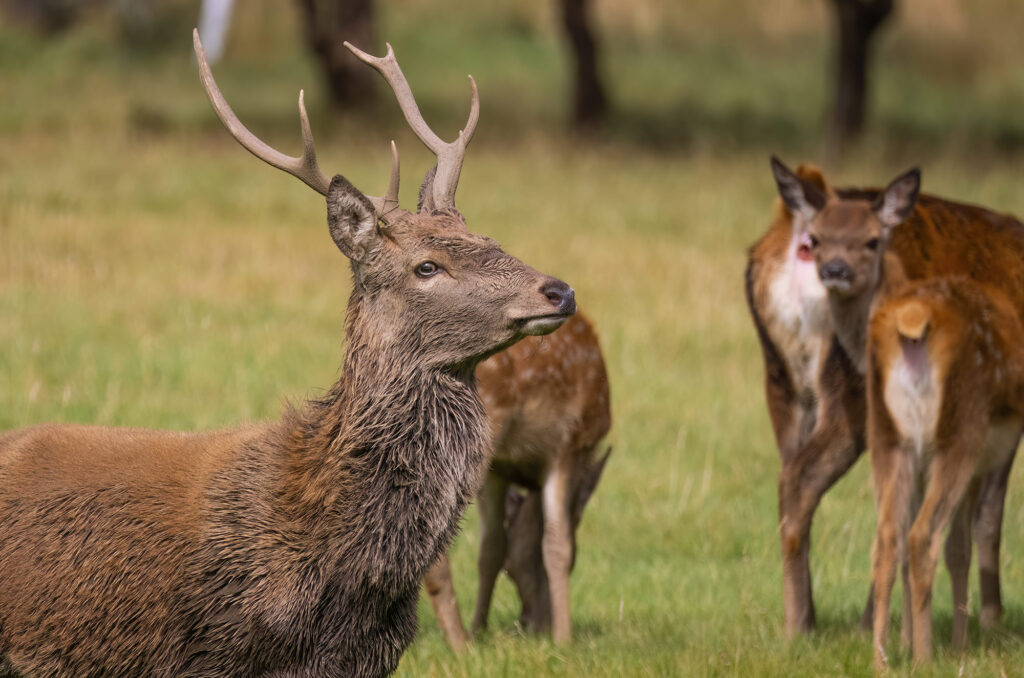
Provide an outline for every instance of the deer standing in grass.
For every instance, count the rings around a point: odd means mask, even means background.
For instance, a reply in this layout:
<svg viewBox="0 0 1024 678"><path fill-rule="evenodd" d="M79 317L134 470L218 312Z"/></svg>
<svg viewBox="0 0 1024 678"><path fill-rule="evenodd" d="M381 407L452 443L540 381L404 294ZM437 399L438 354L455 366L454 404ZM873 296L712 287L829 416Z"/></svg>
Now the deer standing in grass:
<svg viewBox="0 0 1024 678"><path fill-rule="evenodd" d="M953 646L960 650L966 647L968 628L968 576L971 557L971 527L982 480L987 472L1005 467L1012 459L1024 426L1024 333L1017 310L1001 291L960 276L934 279L913 285L883 301L871 319L868 362L868 428L878 512L877 533L872 560L875 607L873 630L875 665L878 670L886 668L889 606L897 564L903 562L908 574L904 581L904 598L909 602L910 614L903 617L904 637L911 636L914 660L925 661L931 657L931 609L932 587L943 531L951 527L945 550L952 581L953 603Z"/></svg>
<svg viewBox="0 0 1024 678"><path fill-rule="evenodd" d="M576 310L573 292L565 283L539 273L503 252L494 241L469 232L453 201L463 156L479 115L475 87L469 124L456 141L446 145L426 126L391 50L383 60L349 49L386 76L411 127L439 159L423 184L418 214L399 209L397 153L387 194L382 198L365 196L340 175L329 180L318 168L301 94L299 101L305 149L302 158L290 158L268 147L242 125L217 90L196 34L194 38L203 83L218 115L243 147L326 195L329 233L352 267L353 285L347 311L345 359L341 377L324 398L286 411L281 421L204 434L59 425L16 430L0 440L0 673L34 676L380 676L392 672L415 633L418 588L428 568L447 547L485 469L489 431L473 373L478 362L524 337L554 331Z"/></svg>
<svg viewBox="0 0 1024 678"><path fill-rule="evenodd" d="M872 313L905 286L938 277L969 276L1003 294L1019 318L1024 312L1024 226L1017 219L980 208L919 194L920 173L914 169L895 179L885 190L842 195L797 175L773 158L772 166L782 199L803 224L819 276L826 290L838 349L843 352L861 385L867 376L868 332ZM1017 441L1004 461L988 472L981 483L977 513L970 516L977 531L982 607L980 621L984 627L996 623L1002 615L998 570L1000 535L1006 489ZM947 551L947 565L955 579L961 566L953 551ZM903 625L903 643L910 644L910 623ZM909 595L905 601L904 618L910 620ZM875 588L873 598L877 602L880 592ZM878 609L871 616L877 625ZM805 476L806 482L813 483L813 476ZM865 397L872 408L870 392Z"/></svg>
<svg viewBox="0 0 1024 678"><path fill-rule="evenodd" d="M746 278L747 299L762 347L768 408L782 462L779 484L780 535L783 563L783 594L787 637L813 629L815 621L809 562L811 521L822 496L857 460L866 446L865 345L870 308L889 282L975 272L1005 290L1017 309L1024 310L1024 226L1013 217L927 195L911 200L899 229L883 228L873 208L889 192L876 189L832 189L817 169L802 165L795 173L773 158L773 170L781 197L771 227L750 250ZM995 624L1002 616L998 569L1003 504L1010 470L1009 464L989 475L983 484L975 528L979 552L983 625ZM861 624L871 627L871 596ZM825 270L840 251L848 266L834 265Z"/></svg>
<svg viewBox="0 0 1024 678"><path fill-rule="evenodd" d="M611 427L608 379L597 336L588 320L578 314L552 335L528 339L482 363L477 370L481 396L491 425L492 464L477 498L481 521L481 539L478 559L479 583L473 631L486 628L495 580L503 567L507 567L523 604L520 621L530 632L551 629L556 643L571 639L571 627L568 583L576 552L575 534L585 506L597 485L609 454L600 455L598 445ZM467 638L455 601L448 560L444 556L425 581L444 634L455 650L463 646ZM530 492L522 501L509 496L513 484Z"/></svg>

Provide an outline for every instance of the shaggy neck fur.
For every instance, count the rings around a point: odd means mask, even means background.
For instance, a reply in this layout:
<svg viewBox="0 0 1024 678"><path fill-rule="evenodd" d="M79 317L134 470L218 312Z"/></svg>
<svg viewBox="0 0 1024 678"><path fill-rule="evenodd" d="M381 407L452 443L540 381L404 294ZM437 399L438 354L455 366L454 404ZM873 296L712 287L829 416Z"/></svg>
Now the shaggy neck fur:
<svg viewBox="0 0 1024 678"><path fill-rule="evenodd" d="M455 532L458 519L478 486L484 467L488 433L485 415L477 393L473 365L456 370L423 367L408 339L385 345L362 321L362 300L354 293L348 308L347 350L342 377L323 400L310 402L303 411L289 413L284 422L289 452L284 491L285 504L297 515L321 518L311 528L326 540L337 544L338 567L346 572L346 578L394 591L416 586L439 553L447 548ZM347 553L357 536L363 540L360 554Z"/></svg>

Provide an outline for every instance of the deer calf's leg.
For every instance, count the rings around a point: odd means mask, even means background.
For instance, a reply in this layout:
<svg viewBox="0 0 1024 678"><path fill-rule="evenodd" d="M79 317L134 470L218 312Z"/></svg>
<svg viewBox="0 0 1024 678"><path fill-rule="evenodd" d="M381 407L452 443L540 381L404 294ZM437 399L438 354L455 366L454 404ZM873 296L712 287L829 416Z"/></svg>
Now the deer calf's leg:
<svg viewBox="0 0 1024 678"><path fill-rule="evenodd" d="M970 557L970 507L965 508L960 506L972 474L969 464L948 464L941 458L933 462L930 479L924 500L911 529L908 541L908 558L910 566L912 612L913 616L913 652L915 660L925 662L931 659L932 642L931 603L935 571L942 544L942 535L956 512L959 517L951 532L946 553L953 584L954 612L954 642L959 631L965 643L967 631L966 624L967 573Z"/></svg>
<svg viewBox="0 0 1024 678"><path fill-rule="evenodd" d="M1011 453L1004 466L991 472L985 477L980 490L974 526L974 532L978 548L981 610L979 618L979 622L982 628L989 628L1001 622L1003 614L999 573L999 558L1004 507L1007 488L1015 453Z"/></svg>
<svg viewBox="0 0 1024 678"><path fill-rule="evenodd" d="M903 560L911 499L911 470L909 461L895 448L890 447L882 441L872 441L873 450L872 459L876 492L877 520L876 535L872 552L872 587L874 594L873 643L875 671L884 671L889 664L886 649L888 639L891 597L896 575L897 565Z"/></svg>
<svg viewBox="0 0 1024 678"><path fill-rule="evenodd" d="M953 621L952 644L956 650L966 649L968 634L968 585L972 543L971 534L972 502L965 498L955 513L945 546L945 559L951 580L953 604Z"/></svg>
<svg viewBox="0 0 1024 678"><path fill-rule="evenodd" d="M542 542L542 555L549 582L551 605L552 631L553 640L557 643L565 643L571 641L571 628L569 578L572 562L572 538L568 502L568 474L565 469L557 468L546 478L542 491L543 501L544 527Z"/></svg>
<svg viewBox="0 0 1024 678"><path fill-rule="evenodd" d="M884 671L888 664L888 657L885 649L887 644L889 627L890 605L892 591L895 581L895 573L900 547L900 527L890 524L882 524L880 514L878 528L872 555L873 589L875 597L873 627L874 664L877 671Z"/></svg>
<svg viewBox="0 0 1024 678"><path fill-rule="evenodd" d="M507 547L507 538L505 522L505 499L509 484L494 473L488 472L483 485L478 495L478 505L481 521L481 540L478 558L479 584L472 629L474 633L487 629L489 610L496 580L505 562Z"/></svg>
<svg viewBox="0 0 1024 678"><path fill-rule="evenodd" d="M442 633L449 645L456 652L461 652L467 645L469 637L463 624L451 575L450 564L447 554L442 554L433 565L425 578L425 587L431 602Z"/></svg>

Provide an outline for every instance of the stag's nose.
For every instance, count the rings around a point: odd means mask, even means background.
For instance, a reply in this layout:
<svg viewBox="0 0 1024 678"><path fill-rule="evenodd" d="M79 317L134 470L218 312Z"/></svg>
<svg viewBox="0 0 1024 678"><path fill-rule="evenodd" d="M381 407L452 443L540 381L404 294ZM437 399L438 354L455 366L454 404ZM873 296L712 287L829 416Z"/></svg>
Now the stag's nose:
<svg viewBox="0 0 1024 678"><path fill-rule="evenodd" d="M557 314L564 315L572 315L576 310L574 290L563 281L553 278L549 278L540 288L540 292L545 296L555 309Z"/></svg>
<svg viewBox="0 0 1024 678"><path fill-rule="evenodd" d="M822 265L819 270L819 277L825 283L833 282L844 283L852 282L853 272L850 266L843 260L835 258Z"/></svg>

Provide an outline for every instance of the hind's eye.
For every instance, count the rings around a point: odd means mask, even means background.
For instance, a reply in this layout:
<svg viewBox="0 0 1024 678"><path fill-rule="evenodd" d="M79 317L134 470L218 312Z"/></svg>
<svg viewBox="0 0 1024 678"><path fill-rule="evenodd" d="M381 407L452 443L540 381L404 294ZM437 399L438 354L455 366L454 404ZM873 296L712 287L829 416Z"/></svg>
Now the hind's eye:
<svg viewBox="0 0 1024 678"><path fill-rule="evenodd" d="M872 238L866 243L866 247L870 250L874 251L878 249L879 242L878 238Z"/></svg>
<svg viewBox="0 0 1024 678"><path fill-rule="evenodd" d="M417 266L415 270L416 275L422 278L428 278L440 271L440 267L433 262L429 261L425 261Z"/></svg>
<svg viewBox="0 0 1024 678"><path fill-rule="evenodd" d="M810 235L809 237L810 243L812 248L816 248L819 244L819 240L814 235Z"/></svg>

